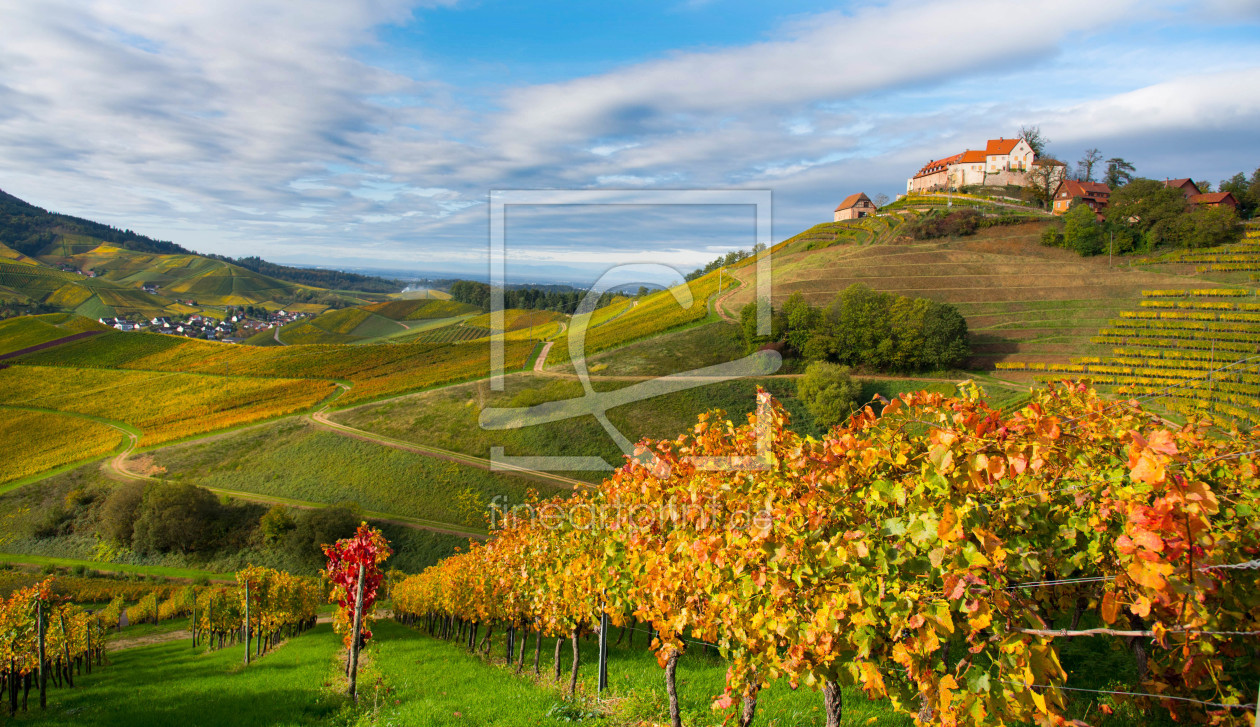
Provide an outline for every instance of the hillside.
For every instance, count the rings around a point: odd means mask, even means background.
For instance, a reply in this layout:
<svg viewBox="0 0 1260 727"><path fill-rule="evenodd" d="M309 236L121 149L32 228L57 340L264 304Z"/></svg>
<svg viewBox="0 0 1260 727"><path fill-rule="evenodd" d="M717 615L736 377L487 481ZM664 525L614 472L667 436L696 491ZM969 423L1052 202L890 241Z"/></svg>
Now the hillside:
<svg viewBox="0 0 1260 727"><path fill-rule="evenodd" d="M189 250L171 242L156 240L129 230L122 230L89 220L47 211L0 190L0 242L25 255L34 257L44 255L64 256L86 251L102 244L111 244L128 250L164 254L192 254Z"/></svg>
<svg viewBox="0 0 1260 727"><path fill-rule="evenodd" d="M202 256L180 246L91 221L50 212L0 191L0 302L34 309L73 311L90 318L118 316L137 318L195 313L199 306L231 306L273 304L273 308L296 303L316 302L338 306L376 300L401 289L403 284L377 277L277 265L253 256L236 260L219 256ZM178 301L195 301L191 306Z"/></svg>

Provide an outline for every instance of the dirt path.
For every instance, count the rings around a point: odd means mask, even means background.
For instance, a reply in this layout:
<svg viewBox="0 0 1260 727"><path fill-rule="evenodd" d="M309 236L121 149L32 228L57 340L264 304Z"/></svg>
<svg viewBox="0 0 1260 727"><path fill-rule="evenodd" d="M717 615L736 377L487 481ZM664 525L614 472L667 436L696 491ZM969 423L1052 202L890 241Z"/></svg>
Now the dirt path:
<svg viewBox="0 0 1260 727"><path fill-rule="evenodd" d="M283 346L287 345L280 339L279 334L281 326L277 325L273 330L273 338L278 344Z"/></svg>
<svg viewBox="0 0 1260 727"><path fill-rule="evenodd" d="M119 638L110 639L106 643L106 650L110 652L139 647L182 640L191 641L192 633L188 628L164 633L150 634L144 636L130 637L123 636ZM125 627L122 633L125 634Z"/></svg>
<svg viewBox="0 0 1260 727"><path fill-rule="evenodd" d="M553 345L554 341L547 341L544 345L538 357L535 361L533 369L536 372L540 372L544 370L546 358Z"/></svg>
<svg viewBox="0 0 1260 727"><path fill-rule="evenodd" d="M58 346L105 332L103 331L85 331L68 336L0 355L0 360L12 358Z"/></svg>
<svg viewBox="0 0 1260 727"><path fill-rule="evenodd" d="M309 419L318 426L358 440L377 444L413 453L454 462L487 470L502 471L573 489L593 487L591 483L546 472L500 463L496 465L488 459L443 449L396 439L352 427L330 420L324 408L309 415Z"/></svg>

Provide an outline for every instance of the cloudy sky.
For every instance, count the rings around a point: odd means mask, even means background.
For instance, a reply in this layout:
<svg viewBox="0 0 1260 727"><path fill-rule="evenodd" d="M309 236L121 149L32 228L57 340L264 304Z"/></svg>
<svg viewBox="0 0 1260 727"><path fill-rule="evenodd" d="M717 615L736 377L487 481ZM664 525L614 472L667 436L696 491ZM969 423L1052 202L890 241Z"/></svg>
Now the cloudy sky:
<svg viewBox="0 0 1260 727"><path fill-rule="evenodd" d="M203 251L299 263L471 274L486 270L490 189L767 189L773 191L775 240L829 218L837 201L854 191L895 194L924 162L1039 123L1056 156L1074 162L1088 146L1131 160L1146 177L1186 176L1213 181L1260 166L1260 0L1058 0L932 0L820 3L807 0L643 0L631 3L476 0L217 0L211 3L162 0L0 0L0 188L37 205L125 227ZM506 240L517 276L580 277L617 263L660 262L686 269L753 240L753 214L744 207L640 208L509 208Z"/></svg>

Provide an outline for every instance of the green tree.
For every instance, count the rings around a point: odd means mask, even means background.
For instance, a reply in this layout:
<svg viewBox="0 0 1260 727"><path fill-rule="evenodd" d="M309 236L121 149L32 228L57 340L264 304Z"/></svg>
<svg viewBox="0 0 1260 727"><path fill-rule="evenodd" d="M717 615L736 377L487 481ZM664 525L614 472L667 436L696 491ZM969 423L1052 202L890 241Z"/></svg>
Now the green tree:
<svg viewBox="0 0 1260 727"><path fill-rule="evenodd" d="M143 499L137 511L132 542L134 548L141 553L178 551L186 554L209 547L220 512L220 505L215 495L206 489L186 483L155 483L146 488Z"/></svg>
<svg viewBox="0 0 1260 727"><path fill-rule="evenodd" d="M1103 238L1102 226L1097 222L1096 213L1085 203L1075 203L1063 216L1064 223L1063 238L1064 246L1075 251L1082 256L1090 256L1107 251Z"/></svg>
<svg viewBox="0 0 1260 727"><path fill-rule="evenodd" d="M259 531L264 543L269 546L273 546L281 542L289 532L296 528L296 520L286 507L282 505L275 505L262 516L259 523Z"/></svg>
<svg viewBox="0 0 1260 727"><path fill-rule="evenodd" d="M1211 247L1236 242L1242 238L1243 227L1236 213L1230 207L1221 207L1195 209L1182 217L1179 244L1183 247L1192 248Z"/></svg>
<svg viewBox="0 0 1260 727"><path fill-rule="evenodd" d="M1260 168L1258 168L1249 180L1241 171L1228 180L1222 180L1219 186L1219 192L1230 192L1238 202L1238 215L1246 220L1252 216L1260 203Z"/></svg>
<svg viewBox="0 0 1260 727"><path fill-rule="evenodd" d="M740 310L741 330L748 351L752 351L767 343L780 340L783 334L783 316L771 307L771 334L767 336L758 335L758 307L756 302L750 302Z"/></svg>
<svg viewBox="0 0 1260 727"><path fill-rule="evenodd" d="M1135 231L1143 239L1147 250L1161 244L1178 245L1182 226L1180 219L1190 205L1181 190L1169 188L1159 181L1139 178L1114 191L1111 195L1106 213L1108 224L1115 228L1127 227Z"/></svg>
<svg viewBox="0 0 1260 727"><path fill-rule="evenodd" d="M829 428L844 421L857 407L861 386L850 377L848 368L837 364L819 361L809 364L804 373L797 383L797 396L813 416L817 425L824 428Z"/></svg>
<svg viewBox="0 0 1260 727"><path fill-rule="evenodd" d="M129 482L117 486L110 494L102 507L98 528L98 534L122 546L130 547L132 543L137 512L144 498L145 484L141 482Z"/></svg>
<svg viewBox="0 0 1260 727"><path fill-rule="evenodd" d="M295 528L289 532L284 542L284 548L290 560L301 569L310 572L318 570L325 564L322 546L353 535L362 519L357 505L353 503L340 503L329 507L303 510L296 515Z"/></svg>
<svg viewBox="0 0 1260 727"><path fill-rule="evenodd" d="M1120 157L1115 157L1106 161L1105 173L1102 181L1109 186L1114 191L1130 182L1134 178L1135 166Z"/></svg>
<svg viewBox="0 0 1260 727"><path fill-rule="evenodd" d="M815 334L822 323L823 314L807 302L800 291L793 293L783 305L781 310L784 327L785 340L794 352L801 353L805 348L807 343Z"/></svg>

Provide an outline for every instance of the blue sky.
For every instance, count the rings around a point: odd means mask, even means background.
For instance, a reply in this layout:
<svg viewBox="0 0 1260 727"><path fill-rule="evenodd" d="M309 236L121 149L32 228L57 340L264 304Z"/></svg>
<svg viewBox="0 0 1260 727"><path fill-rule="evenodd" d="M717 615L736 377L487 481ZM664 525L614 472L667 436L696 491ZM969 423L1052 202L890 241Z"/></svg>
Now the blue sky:
<svg viewBox="0 0 1260 727"><path fill-rule="evenodd" d="M838 3L702 0L626 3L429 0L225 0L213 3L131 0L0 2L0 188L43 207L113 223L204 251L299 263L475 275L487 269L488 193L494 189L767 189L773 191L775 240L827 219L838 200L853 192L896 194L922 163L1038 123L1056 156L1072 163L1090 146L1132 161L1143 175L1218 180L1260 164L1260 0L1145 1L902 0ZM508 227L509 272L520 278L586 280L619 263L664 262L686 271L728 249L752 245L750 215L725 208L679 207L654 209L519 210Z"/></svg>

